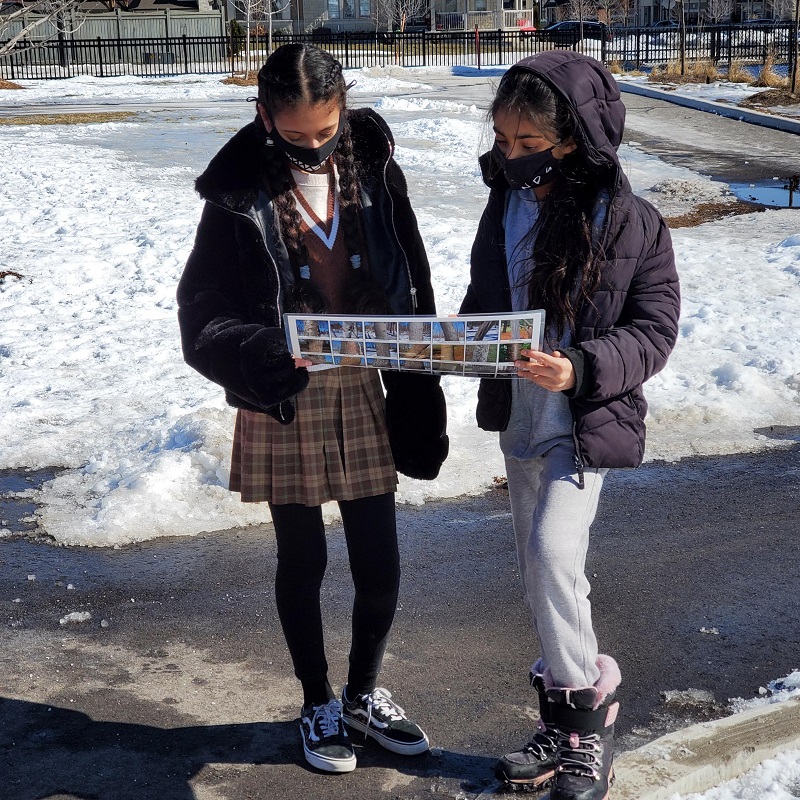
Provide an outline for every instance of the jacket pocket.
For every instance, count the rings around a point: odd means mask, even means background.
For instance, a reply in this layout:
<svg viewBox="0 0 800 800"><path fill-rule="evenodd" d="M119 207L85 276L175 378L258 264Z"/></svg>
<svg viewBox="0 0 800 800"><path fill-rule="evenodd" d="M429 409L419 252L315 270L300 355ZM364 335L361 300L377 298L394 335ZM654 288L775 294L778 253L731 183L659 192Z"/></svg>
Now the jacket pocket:
<svg viewBox="0 0 800 800"><path fill-rule="evenodd" d="M506 430L510 418L511 402L511 381L506 379L490 379L484 378L480 380L476 416L478 426L485 431L498 432Z"/></svg>

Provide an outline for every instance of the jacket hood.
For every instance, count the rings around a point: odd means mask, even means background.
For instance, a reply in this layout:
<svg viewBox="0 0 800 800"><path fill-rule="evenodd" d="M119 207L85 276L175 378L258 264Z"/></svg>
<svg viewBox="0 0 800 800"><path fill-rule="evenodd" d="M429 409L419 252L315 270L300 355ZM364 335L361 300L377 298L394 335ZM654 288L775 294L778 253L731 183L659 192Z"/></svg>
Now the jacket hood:
<svg viewBox="0 0 800 800"><path fill-rule="evenodd" d="M257 114L256 119L237 132L212 159L207 168L195 181L195 188L202 198L235 210L242 210L252 205L254 198L262 187L260 170L266 132ZM381 168L393 154L394 142L390 130L383 119L371 109L347 109L346 113L350 122L354 148L360 167L368 172L372 169Z"/></svg>
<svg viewBox="0 0 800 800"><path fill-rule="evenodd" d="M575 137L581 151L589 162L599 167L613 166L618 172L618 181L624 182L617 154L624 130L625 110L616 81L604 66L595 59L579 53L555 50L541 53L521 60L512 66L507 74L520 70L532 72L545 82L568 103L578 123ZM481 160L485 180L489 183L494 177L493 161L487 153Z"/></svg>
<svg viewBox="0 0 800 800"><path fill-rule="evenodd" d="M625 109L616 80L600 62L588 56L570 51L550 51L521 60L508 71L526 70L534 73L548 84L568 102L579 123L578 137L592 161L619 163L616 151L622 140L625 118Z"/></svg>

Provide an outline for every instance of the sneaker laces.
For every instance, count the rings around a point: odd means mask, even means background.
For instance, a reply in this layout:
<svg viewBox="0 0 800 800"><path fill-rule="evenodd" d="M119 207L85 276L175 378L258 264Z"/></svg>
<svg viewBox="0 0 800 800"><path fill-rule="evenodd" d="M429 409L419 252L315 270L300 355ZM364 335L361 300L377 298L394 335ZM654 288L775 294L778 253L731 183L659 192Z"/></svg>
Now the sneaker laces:
<svg viewBox="0 0 800 800"><path fill-rule="evenodd" d="M376 688L370 694L363 695L369 712L368 722L374 711L389 719L389 721L398 721L406 719L404 710L391 699L391 694L388 690L381 688Z"/></svg>
<svg viewBox="0 0 800 800"><path fill-rule="evenodd" d="M582 735L575 732L571 733L565 733L558 730L558 760L557 771L574 775L578 777L585 777L595 781L599 780L601 776L599 769L601 765L600 757L601 751L599 734L595 733Z"/></svg>
<svg viewBox="0 0 800 800"><path fill-rule="evenodd" d="M323 737L333 736L339 734L342 711L342 705L337 699L332 699L326 704L313 707L313 712L312 726L318 725Z"/></svg>

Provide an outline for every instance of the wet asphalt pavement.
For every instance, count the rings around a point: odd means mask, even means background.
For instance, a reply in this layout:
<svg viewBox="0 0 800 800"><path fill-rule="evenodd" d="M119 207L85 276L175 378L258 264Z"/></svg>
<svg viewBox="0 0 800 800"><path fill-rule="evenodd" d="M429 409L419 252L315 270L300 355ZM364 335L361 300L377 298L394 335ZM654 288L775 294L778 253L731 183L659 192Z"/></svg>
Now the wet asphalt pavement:
<svg viewBox="0 0 800 800"><path fill-rule="evenodd" d="M498 488L484 496L399 509L403 577L400 605L381 680L430 735L433 753L411 758L393 756L370 742L358 744L359 769L349 776L325 776L304 765L296 720L301 701L278 625L272 591L275 547L271 526L109 549L65 549L31 537L0 541L0 606L3 622L0 758L4 800L224 800L285 798L466 798L497 791L490 768L496 755L525 741L535 715L525 675L537 654L518 586L506 492ZM615 656L622 667L620 749L629 749L694 721L725 714L728 697L754 697L760 687L800 666L800 514L800 446L795 429L781 434L796 443L767 453L658 463L609 475L589 553L595 623L602 650ZM339 688L345 672L351 592L342 531L332 528L324 602L332 683ZM5 500L0 514L18 528L13 503ZM75 611L92 614L85 622L59 622ZM5 473L0 487L20 478Z"/></svg>

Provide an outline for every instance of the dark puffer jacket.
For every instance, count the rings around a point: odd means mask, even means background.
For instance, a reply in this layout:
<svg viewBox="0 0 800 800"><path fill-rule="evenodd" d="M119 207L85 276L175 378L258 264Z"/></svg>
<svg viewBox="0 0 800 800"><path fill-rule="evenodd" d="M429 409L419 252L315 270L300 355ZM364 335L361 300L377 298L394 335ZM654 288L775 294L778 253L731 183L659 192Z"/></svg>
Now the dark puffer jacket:
<svg viewBox="0 0 800 800"><path fill-rule="evenodd" d="M295 414L292 398L308 384L308 371L296 368L289 353L282 322L286 292L294 280L286 248L281 238L276 212L259 171L263 166L264 131L258 119L239 131L212 160L195 185L206 202L191 253L178 287L178 313L184 358L190 366L225 389L227 402L235 407L266 413L286 425L293 421ZM370 271L384 290L393 314L435 314L429 265L410 204L404 175L393 158L394 142L387 124L372 110L348 111L356 159L363 171L361 220ZM437 377L385 372L381 374L387 391L387 423L397 469L413 478L435 478L448 451L444 397Z"/></svg>
<svg viewBox="0 0 800 800"><path fill-rule="evenodd" d="M605 223L598 237L609 257L601 266L601 282L591 304L585 303L576 325L574 347L565 353L575 365L577 386L568 393L579 467L631 467L640 465L644 452L646 403L641 385L664 367L677 338L680 301L679 284L669 232L659 213L644 200L635 196L620 167L616 152L622 138L625 112L616 83L607 71L594 59L567 51L553 51L523 60L511 69L530 69L568 100L581 125L576 136L579 148L597 165L613 165L616 169L616 184L609 207L601 213ZM471 282L461 308L462 314L511 310L511 296L504 249L503 219L508 185L489 157L483 156L484 179L492 190L472 250ZM479 391L477 418L482 429L498 431L507 428L511 407L511 381L483 379Z"/></svg>

